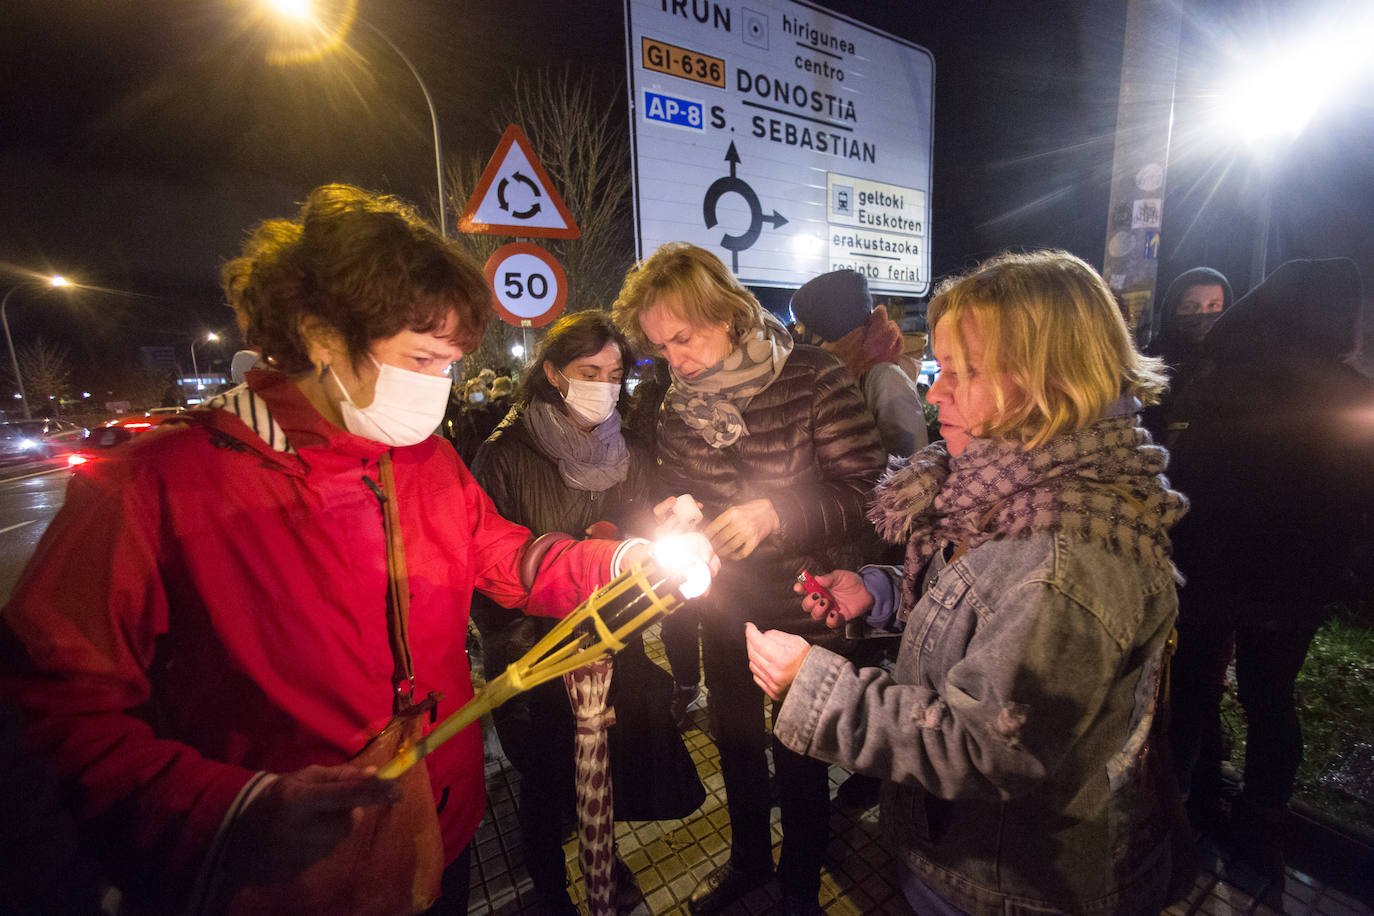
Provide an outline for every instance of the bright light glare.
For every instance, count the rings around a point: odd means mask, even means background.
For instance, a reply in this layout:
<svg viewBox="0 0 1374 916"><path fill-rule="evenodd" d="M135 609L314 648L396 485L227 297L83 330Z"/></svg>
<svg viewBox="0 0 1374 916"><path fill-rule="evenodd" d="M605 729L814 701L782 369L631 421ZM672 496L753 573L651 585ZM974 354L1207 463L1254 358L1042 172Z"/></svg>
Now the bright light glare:
<svg viewBox="0 0 1374 916"><path fill-rule="evenodd" d="M688 533L665 536L652 543L651 553L659 567L667 572L682 576L683 581L678 590L686 600L705 594L710 585L712 576L710 570L699 549L705 541L704 536L696 533Z"/></svg>
<svg viewBox="0 0 1374 916"><path fill-rule="evenodd" d="M79 454L71 454L68 459L68 466L73 467L85 464L88 460L87 458Z"/></svg>
<svg viewBox="0 0 1374 916"><path fill-rule="evenodd" d="M205 338L207 342L214 342L219 341L220 337L217 333L213 332L208 332Z"/></svg>
<svg viewBox="0 0 1374 916"><path fill-rule="evenodd" d="M71 285L69 281L64 277L60 275L53 275L49 280L50 285L55 288L65 287Z"/></svg>
<svg viewBox="0 0 1374 916"><path fill-rule="evenodd" d="M810 259L821 254L825 243L821 238L815 235L804 233L798 233L792 237L791 243L794 255L799 259Z"/></svg>
<svg viewBox="0 0 1374 916"><path fill-rule="evenodd" d="M271 0L271 5L281 14L292 18L309 21L313 16L310 0Z"/></svg>
<svg viewBox="0 0 1374 916"><path fill-rule="evenodd" d="M520 344L515 344L511 346L510 351L511 355L516 358L522 358L525 352L524 347Z"/></svg>
<svg viewBox="0 0 1374 916"><path fill-rule="evenodd" d="M1314 117L1348 91L1371 63L1367 49L1374 40L1374 12L1356 21L1346 21L1328 31L1314 31L1287 49L1246 49L1242 56L1247 65L1222 92L1222 129L1232 136L1241 136L1252 144L1294 139Z"/></svg>
<svg viewBox="0 0 1374 916"><path fill-rule="evenodd" d="M261 6L279 26L276 40L267 55L269 62L280 65L291 65L316 61L341 48L355 20L357 0L337 0L321 9L316 9L309 0L263 0Z"/></svg>

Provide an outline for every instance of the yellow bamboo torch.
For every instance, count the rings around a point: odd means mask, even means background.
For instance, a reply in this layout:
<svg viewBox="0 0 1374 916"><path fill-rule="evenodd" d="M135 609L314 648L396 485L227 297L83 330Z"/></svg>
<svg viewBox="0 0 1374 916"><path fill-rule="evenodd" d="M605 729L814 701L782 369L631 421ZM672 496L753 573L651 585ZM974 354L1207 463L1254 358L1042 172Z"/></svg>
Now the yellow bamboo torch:
<svg viewBox="0 0 1374 916"><path fill-rule="evenodd" d="M509 665L503 673L486 684L476 695L412 746L404 748L377 772L379 778L394 779L487 712L521 692L586 665L623 648L628 637L680 607L683 602L706 592L712 576L707 563L693 551L685 535L674 535L655 541L649 557L592 594L523 656Z"/></svg>

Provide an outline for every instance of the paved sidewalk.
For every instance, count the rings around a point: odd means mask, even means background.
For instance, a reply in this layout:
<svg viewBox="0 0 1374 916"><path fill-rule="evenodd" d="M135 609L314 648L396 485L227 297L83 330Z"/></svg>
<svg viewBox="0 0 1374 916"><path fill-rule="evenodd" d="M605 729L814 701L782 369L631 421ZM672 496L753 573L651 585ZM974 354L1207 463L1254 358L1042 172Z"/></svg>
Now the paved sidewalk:
<svg viewBox="0 0 1374 916"><path fill-rule="evenodd" d="M687 913L685 902L700 880L729 857L728 824L718 754L706 732L707 710L702 706L692 711L696 726L684 735L708 794L702 808L683 821L617 823L618 852L635 874L644 898L633 916ZM487 730L487 770L488 811L474 840L470 913L474 916L539 916L519 848L515 801L519 777L501 753L492 728ZM1283 890L1267 887L1260 877L1208 845L1204 849L1207 869L1186 901L1168 911L1169 916L1219 916L1286 913L1295 916L1374 916L1374 909L1290 867ZM831 801L831 838L819 902L830 916L911 913L893 878L895 866L879 835L876 807L860 812ZM780 913L780 889L773 883L753 891L729 912L741 916ZM572 900L585 910L575 839L565 844ZM664 663L656 626L646 633L646 650L660 665ZM832 791L848 776L847 770L831 767ZM782 835L775 806L773 829L776 856Z"/></svg>

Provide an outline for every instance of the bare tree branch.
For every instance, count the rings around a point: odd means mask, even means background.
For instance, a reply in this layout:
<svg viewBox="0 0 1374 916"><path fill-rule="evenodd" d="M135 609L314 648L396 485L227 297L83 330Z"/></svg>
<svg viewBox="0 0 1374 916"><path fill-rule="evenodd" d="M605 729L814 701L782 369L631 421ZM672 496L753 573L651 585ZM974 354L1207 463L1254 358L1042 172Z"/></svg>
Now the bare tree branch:
<svg viewBox="0 0 1374 916"><path fill-rule="evenodd" d="M35 413L42 414L45 405L51 405L54 410L62 398L68 396L72 390L71 368L67 348L49 342L41 338L37 338L19 349L16 355L26 394Z"/></svg>
<svg viewBox="0 0 1374 916"><path fill-rule="evenodd" d="M509 122L521 125L556 191L564 199L581 232L579 239L550 239L539 242L559 260L568 276L568 312L592 308L609 309L634 258L631 218L631 168L628 136L614 117L606 98L620 99L623 83L606 94L587 73L574 74L568 66L559 70L544 69L516 76L509 105L494 125L502 131ZM465 376L487 366L500 369L511 364L510 345L523 340L521 331L502 322L493 322L479 351L465 362ZM448 171L453 200L467 202L486 164L486 157L466 156L454 163ZM464 238L470 249L483 261L510 237L470 234ZM528 334L531 350L542 335L536 329Z"/></svg>

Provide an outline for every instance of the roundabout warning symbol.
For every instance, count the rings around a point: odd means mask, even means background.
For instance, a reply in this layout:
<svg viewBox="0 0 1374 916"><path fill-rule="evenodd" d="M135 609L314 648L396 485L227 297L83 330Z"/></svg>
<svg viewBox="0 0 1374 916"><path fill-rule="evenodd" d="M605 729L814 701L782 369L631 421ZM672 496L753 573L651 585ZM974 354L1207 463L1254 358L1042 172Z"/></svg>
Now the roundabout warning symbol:
<svg viewBox="0 0 1374 916"><path fill-rule="evenodd" d="M573 218L536 157L525 135L517 125L512 124L507 129L479 181L460 219L460 228L465 232L535 237L578 238L580 232Z"/></svg>
<svg viewBox="0 0 1374 916"><path fill-rule="evenodd" d="M707 229L713 229L717 224L717 208L720 198L727 193L735 193L741 196L749 210L750 220L748 228L739 235L724 233L719 244L731 252L732 272L738 273L739 267L738 260L740 252L752 247L761 235L763 224L770 223L775 230L789 222L775 208L769 217L764 217L762 206L755 190L735 173L740 160L735 144L731 142L724 158L729 164L730 174L716 179L708 188L703 200L703 219Z"/></svg>

